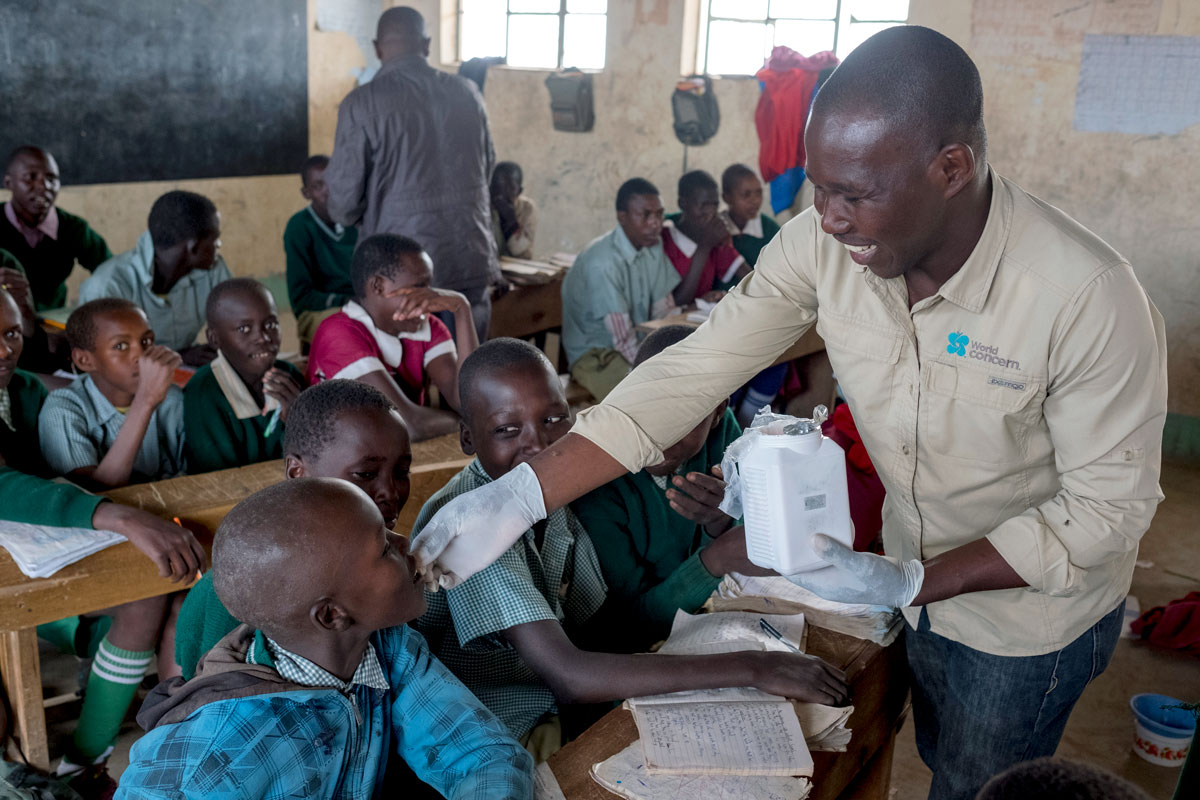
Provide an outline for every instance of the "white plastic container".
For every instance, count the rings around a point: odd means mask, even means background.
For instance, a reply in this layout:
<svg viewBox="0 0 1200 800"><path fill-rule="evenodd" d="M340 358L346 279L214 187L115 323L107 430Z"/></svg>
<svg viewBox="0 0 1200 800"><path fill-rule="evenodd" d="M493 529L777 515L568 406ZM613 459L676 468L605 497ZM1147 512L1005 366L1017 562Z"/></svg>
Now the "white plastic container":
<svg viewBox="0 0 1200 800"><path fill-rule="evenodd" d="M813 570L827 565L810 549L810 538L815 533L823 533L849 546L853 544L853 529L849 508L844 450L815 427L804 433L763 432L737 460L748 557L754 564L787 575Z"/></svg>

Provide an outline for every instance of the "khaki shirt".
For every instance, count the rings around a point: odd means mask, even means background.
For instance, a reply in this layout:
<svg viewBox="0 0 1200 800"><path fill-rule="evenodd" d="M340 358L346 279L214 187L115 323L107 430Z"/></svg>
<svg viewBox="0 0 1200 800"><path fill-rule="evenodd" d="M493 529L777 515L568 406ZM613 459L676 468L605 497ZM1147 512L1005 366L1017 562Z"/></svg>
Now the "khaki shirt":
<svg viewBox="0 0 1200 800"><path fill-rule="evenodd" d="M883 526L885 551L898 559L928 558L986 536L1029 588L966 594L927 606L933 631L983 652L1020 657L1062 649L1115 607L1128 591L1139 541L1162 497L1158 483L1166 399L1166 353L1163 320L1122 257L1075 221L991 172L992 196L987 225L969 260L937 293L909 309L904 279L883 280L852 261L842 245L822 231L813 207L794 218L763 250L755 271L725 298L695 334L638 368L599 405L582 413L574 428L634 472L661 459L661 452L732 391L767 366L815 322L887 494ZM919 609L904 610L915 626Z"/></svg>

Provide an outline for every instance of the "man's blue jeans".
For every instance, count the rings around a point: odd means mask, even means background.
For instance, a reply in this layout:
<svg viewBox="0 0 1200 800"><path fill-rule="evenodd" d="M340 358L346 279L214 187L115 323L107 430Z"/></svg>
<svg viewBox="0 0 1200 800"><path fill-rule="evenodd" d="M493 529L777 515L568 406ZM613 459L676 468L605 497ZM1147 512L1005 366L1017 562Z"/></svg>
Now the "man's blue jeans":
<svg viewBox="0 0 1200 800"><path fill-rule="evenodd" d="M906 626L907 653L912 677L912 700L917 746L923 762L934 772L929 800L972 800L987 780L1013 764L1054 753L1070 713L1088 683L1106 669L1122 628L1124 602L1062 650L1032 657L1006 657L983 653L931 632L928 614L923 610L916 629Z"/></svg>

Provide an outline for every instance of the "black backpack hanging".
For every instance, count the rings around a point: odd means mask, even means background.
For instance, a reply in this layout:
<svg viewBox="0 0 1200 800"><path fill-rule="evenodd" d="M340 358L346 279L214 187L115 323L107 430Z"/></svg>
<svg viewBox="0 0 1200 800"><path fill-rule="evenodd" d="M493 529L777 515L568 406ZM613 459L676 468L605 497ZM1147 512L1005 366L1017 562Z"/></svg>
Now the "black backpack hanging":
<svg viewBox="0 0 1200 800"><path fill-rule="evenodd" d="M692 75L679 83L672 95L672 107L674 122L674 131L678 140L686 146L702 145L709 141L718 131L720 120L719 106L714 92L712 78L706 75Z"/></svg>

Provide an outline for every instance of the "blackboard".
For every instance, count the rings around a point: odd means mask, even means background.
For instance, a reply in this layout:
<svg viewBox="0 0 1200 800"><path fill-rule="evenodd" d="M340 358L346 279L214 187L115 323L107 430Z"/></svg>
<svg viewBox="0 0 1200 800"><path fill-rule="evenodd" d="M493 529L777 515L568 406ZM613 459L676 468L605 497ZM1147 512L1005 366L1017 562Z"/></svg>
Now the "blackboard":
<svg viewBox="0 0 1200 800"><path fill-rule="evenodd" d="M64 185L277 174L296 172L308 154L307 51L307 0L1 0L0 19L0 159L18 145L35 144L49 149L56 156Z"/></svg>

